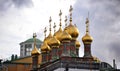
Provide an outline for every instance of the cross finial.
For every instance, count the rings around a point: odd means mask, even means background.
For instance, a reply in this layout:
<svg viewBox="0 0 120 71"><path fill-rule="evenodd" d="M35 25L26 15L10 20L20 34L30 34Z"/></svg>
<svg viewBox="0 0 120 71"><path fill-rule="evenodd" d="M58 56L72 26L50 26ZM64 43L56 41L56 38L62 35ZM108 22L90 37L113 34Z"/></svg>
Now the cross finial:
<svg viewBox="0 0 120 71"><path fill-rule="evenodd" d="M52 20L51 17L50 15L49 23L51 23Z"/></svg>
<svg viewBox="0 0 120 71"><path fill-rule="evenodd" d="M71 4L70 6L70 10L69 8L70 15L72 15L72 11L73 9Z"/></svg>
<svg viewBox="0 0 120 71"><path fill-rule="evenodd" d="M69 8L70 16L70 24L72 24L72 11L73 9L71 4L70 6L70 10Z"/></svg>
<svg viewBox="0 0 120 71"><path fill-rule="evenodd" d="M60 15L60 28L62 26L61 21L61 17L62 13L60 9L59 17Z"/></svg>
<svg viewBox="0 0 120 71"><path fill-rule="evenodd" d="M86 18L86 33L89 33L89 20L90 19Z"/></svg>
<svg viewBox="0 0 120 71"><path fill-rule="evenodd" d="M51 20L52 22L51 15L49 20L50 26L49 30L51 34Z"/></svg>
<svg viewBox="0 0 120 71"><path fill-rule="evenodd" d="M33 38L36 38L37 37L36 33L33 33Z"/></svg>
<svg viewBox="0 0 120 71"><path fill-rule="evenodd" d="M61 9L59 14L60 18L62 14Z"/></svg>
<svg viewBox="0 0 120 71"><path fill-rule="evenodd" d="M37 37L36 33L33 33L34 43L34 49L36 45L36 37Z"/></svg>
<svg viewBox="0 0 120 71"><path fill-rule="evenodd" d="M65 25L67 28L67 16L65 16Z"/></svg>
<svg viewBox="0 0 120 71"><path fill-rule="evenodd" d="M55 30L56 26L55 21L54 23L54 27L53 25L54 31L55 34L56 28Z"/></svg>
<svg viewBox="0 0 120 71"><path fill-rule="evenodd" d="M44 30L45 37L46 37L46 33L47 31L46 26Z"/></svg>
<svg viewBox="0 0 120 71"><path fill-rule="evenodd" d="M86 19L86 23L85 21L86 25L86 33L89 33L89 10L88 13L88 17Z"/></svg>

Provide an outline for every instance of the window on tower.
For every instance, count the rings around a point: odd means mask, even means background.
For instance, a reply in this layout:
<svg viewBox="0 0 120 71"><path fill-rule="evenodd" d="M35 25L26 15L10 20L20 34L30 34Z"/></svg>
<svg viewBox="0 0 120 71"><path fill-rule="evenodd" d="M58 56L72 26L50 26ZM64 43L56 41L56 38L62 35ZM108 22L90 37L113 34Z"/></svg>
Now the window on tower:
<svg viewBox="0 0 120 71"><path fill-rule="evenodd" d="M25 46L25 50L26 56L30 56L31 54L32 48L32 44L26 44Z"/></svg>

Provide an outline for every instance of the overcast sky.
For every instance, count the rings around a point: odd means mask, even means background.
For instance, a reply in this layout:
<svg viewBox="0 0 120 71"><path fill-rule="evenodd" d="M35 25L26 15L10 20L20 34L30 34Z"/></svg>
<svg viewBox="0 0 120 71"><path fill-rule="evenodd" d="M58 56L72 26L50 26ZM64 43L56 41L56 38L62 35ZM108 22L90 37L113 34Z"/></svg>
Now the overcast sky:
<svg viewBox="0 0 120 71"><path fill-rule="evenodd" d="M52 26L55 21L57 25L57 29L58 29L59 21L59 10L61 9L63 13L62 16L62 23L64 29L64 19L65 15L69 16L69 6L72 5L73 7L73 24L76 24L80 32L78 39L81 43L80 52L80 56L83 56L83 49L84 47L82 42L81 39L84 36L85 32L85 20L87 16L88 18L88 13L89 11L90 27L90 33L91 35L94 39L92 45L92 55L99 58L101 61L105 61L110 63L111 65L113 59L116 59L116 62L119 67L120 67L120 42L120 17L120 0L0 0L0 57L5 58L10 57L12 53L13 54L18 54L19 56L20 46L19 48L19 43L24 41L29 38L31 38L33 33L36 32L38 36L37 38L41 39L42 41L44 38L43 30L46 25L48 29L49 25L49 18L51 15L52 19Z"/></svg>

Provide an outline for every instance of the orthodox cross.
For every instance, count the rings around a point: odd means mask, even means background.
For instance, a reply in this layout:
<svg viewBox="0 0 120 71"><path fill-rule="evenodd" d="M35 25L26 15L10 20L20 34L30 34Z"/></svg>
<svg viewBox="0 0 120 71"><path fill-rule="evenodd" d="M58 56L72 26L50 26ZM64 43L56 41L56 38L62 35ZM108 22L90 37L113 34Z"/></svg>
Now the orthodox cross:
<svg viewBox="0 0 120 71"><path fill-rule="evenodd" d="M70 24L72 24L72 11L73 9L71 5L69 10L70 14Z"/></svg>
<svg viewBox="0 0 120 71"><path fill-rule="evenodd" d="M59 17L60 15L60 28L62 26L61 21L61 17L62 13L60 9Z"/></svg>
<svg viewBox="0 0 120 71"><path fill-rule="evenodd" d="M86 18L86 33L89 33L89 20L90 19Z"/></svg>
<svg viewBox="0 0 120 71"><path fill-rule="evenodd" d="M65 25L67 28L67 16L65 16Z"/></svg>
<svg viewBox="0 0 120 71"><path fill-rule="evenodd" d="M49 29L51 34L51 20L52 22L51 15L49 20L50 26L50 28Z"/></svg>
<svg viewBox="0 0 120 71"><path fill-rule="evenodd" d="M46 39L46 33L47 31L46 26L44 30L45 37Z"/></svg>
<svg viewBox="0 0 120 71"><path fill-rule="evenodd" d="M54 23L54 27L53 25L54 31L55 34L56 28L55 30L56 26L55 21Z"/></svg>
<svg viewBox="0 0 120 71"><path fill-rule="evenodd" d="M33 33L34 43L34 47L36 44L36 37L37 37L36 33Z"/></svg>

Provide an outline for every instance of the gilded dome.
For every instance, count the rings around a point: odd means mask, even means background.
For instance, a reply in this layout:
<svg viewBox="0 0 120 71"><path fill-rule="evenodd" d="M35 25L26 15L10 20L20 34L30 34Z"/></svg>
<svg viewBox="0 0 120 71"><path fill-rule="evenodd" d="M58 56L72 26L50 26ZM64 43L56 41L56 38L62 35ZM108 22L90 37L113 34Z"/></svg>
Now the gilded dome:
<svg viewBox="0 0 120 71"><path fill-rule="evenodd" d="M61 41L66 41L67 39L67 41L72 39L72 37L65 31L64 30L61 36Z"/></svg>
<svg viewBox="0 0 120 71"><path fill-rule="evenodd" d="M62 28L60 27L59 29L54 35L56 38L57 39L60 41L61 41L61 36L63 32Z"/></svg>
<svg viewBox="0 0 120 71"><path fill-rule="evenodd" d="M31 53L31 55L41 54L40 53L40 52L36 47L35 45L34 48Z"/></svg>
<svg viewBox="0 0 120 71"><path fill-rule="evenodd" d="M80 47L80 43L77 39L75 43L76 44L76 48L79 48Z"/></svg>
<svg viewBox="0 0 120 71"><path fill-rule="evenodd" d="M41 46L41 50L42 52L46 51L50 51L51 49L47 44L45 41Z"/></svg>
<svg viewBox="0 0 120 71"><path fill-rule="evenodd" d="M64 29L64 30L68 32L68 34L70 34L72 38L72 39L76 40L77 36L78 38L79 32L79 31L77 27L71 24Z"/></svg>
<svg viewBox="0 0 120 71"><path fill-rule="evenodd" d="M93 42L93 37L91 37L87 32L85 36L84 35L82 39L83 43L87 44L91 44L92 40Z"/></svg>
<svg viewBox="0 0 120 71"><path fill-rule="evenodd" d="M60 45L60 41L55 38L57 37L53 36L53 39L52 37L50 41L52 42L49 42L50 46L59 46Z"/></svg>
<svg viewBox="0 0 120 71"><path fill-rule="evenodd" d="M49 44L52 37L53 37L51 33L44 39L44 43L45 42L49 45L51 44Z"/></svg>

